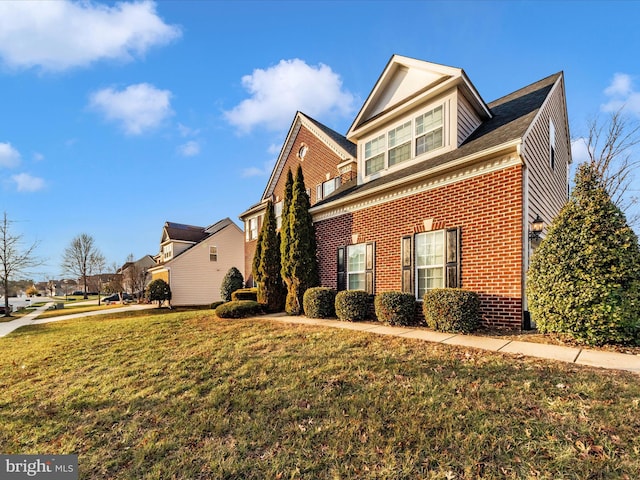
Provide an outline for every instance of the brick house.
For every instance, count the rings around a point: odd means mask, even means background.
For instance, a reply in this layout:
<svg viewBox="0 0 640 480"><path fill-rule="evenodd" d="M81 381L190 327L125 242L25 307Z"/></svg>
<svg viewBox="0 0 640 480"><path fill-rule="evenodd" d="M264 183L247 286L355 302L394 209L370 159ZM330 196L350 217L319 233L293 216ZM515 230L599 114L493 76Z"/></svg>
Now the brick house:
<svg viewBox="0 0 640 480"><path fill-rule="evenodd" d="M515 328L528 327L525 291L525 275L532 247L529 235L532 222L538 215L547 225L568 199L568 169L571 157L563 73L551 75L486 104L463 70L395 55L390 60L344 137L298 111L260 202L239 217L245 222L245 272L250 273L256 237L267 200L272 200L279 215L287 170L302 165L317 236L321 284L338 289L361 289L373 294L390 290L412 292L419 301L429 288L459 287L479 293L484 325Z"/></svg>

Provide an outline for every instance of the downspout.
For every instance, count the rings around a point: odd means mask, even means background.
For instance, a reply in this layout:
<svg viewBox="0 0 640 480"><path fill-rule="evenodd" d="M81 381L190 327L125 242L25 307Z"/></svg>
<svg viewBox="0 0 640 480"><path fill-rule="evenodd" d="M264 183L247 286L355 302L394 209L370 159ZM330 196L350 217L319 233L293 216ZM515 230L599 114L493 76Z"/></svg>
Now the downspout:
<svg viewBox="0 0 640 480"><path fill-rule="evenodd" d="M521 326L522 330L531 330L532 328L530 315L528 309L528 304L526 292L527 276L527 272L530 260L530 246L528 233L529 191L529 181L528 168L524 159L525 143L520 143L517 147L517 152L520 157L523 166L522 183L522 232L522 256L521 287L522 313Z"/></svg>

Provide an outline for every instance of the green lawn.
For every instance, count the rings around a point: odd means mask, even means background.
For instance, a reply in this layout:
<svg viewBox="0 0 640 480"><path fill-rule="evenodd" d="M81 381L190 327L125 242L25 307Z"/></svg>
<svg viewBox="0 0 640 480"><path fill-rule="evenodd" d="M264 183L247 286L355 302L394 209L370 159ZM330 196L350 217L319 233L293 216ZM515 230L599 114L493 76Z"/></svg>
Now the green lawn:
<svg viewBox="0 0 640 480"><path fill-rule="evenodd" d="M176 312L166 310L116 314L28 327L0 339L0 450L5 454L79 453L80 478L121 479L352 479L637 479L640 475L640 380L639 376L411 340L329 328L289 326L264 319L224 321L215 319L210 311Z"/></svg>

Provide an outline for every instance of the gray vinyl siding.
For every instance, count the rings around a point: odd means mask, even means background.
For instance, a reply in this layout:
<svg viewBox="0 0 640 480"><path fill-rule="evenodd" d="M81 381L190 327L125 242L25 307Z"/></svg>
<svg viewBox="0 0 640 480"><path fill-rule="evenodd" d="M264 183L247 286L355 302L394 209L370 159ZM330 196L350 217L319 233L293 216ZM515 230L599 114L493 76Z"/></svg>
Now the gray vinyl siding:
<svg viewBox="0 0 640 480"><path fill-rule="evenodd" d="M460 146L481 123L481 120L466 99L458 91L458 110L457 114L458 118L457 135L457 146Z"/></svg>
<svg viewBox="0 0 640 480"><path fill-rule="evenodd" d="M528 200L527 225L539 214L544 221L548 225L557 214L567 201L567 164L571 161L570 150L570 137L566 115L563 80L561 76L531 127L523 139L524 150L523 155L528 171ZM550 133L549 122L551 118L555 128L555 167L551 167Z"/></svg>

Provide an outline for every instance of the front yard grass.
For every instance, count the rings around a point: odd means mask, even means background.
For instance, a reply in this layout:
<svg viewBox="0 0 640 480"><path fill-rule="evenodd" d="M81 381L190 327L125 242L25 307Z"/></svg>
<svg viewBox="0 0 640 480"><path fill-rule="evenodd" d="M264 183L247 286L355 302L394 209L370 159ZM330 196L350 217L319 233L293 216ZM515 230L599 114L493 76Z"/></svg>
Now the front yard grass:
<svg viewBox="0 0 640 480"><path fill-rule="evenodd" d="M25 327L0 340L0 443L4 454L78 453L81 478L134 479L331 479L338 478L385 479L634 479L640 477L640 384L638 375L492 353L471 349L337 329L272 323L267 319L219 320L209 311L179 312L149 310Z"/></svg>

